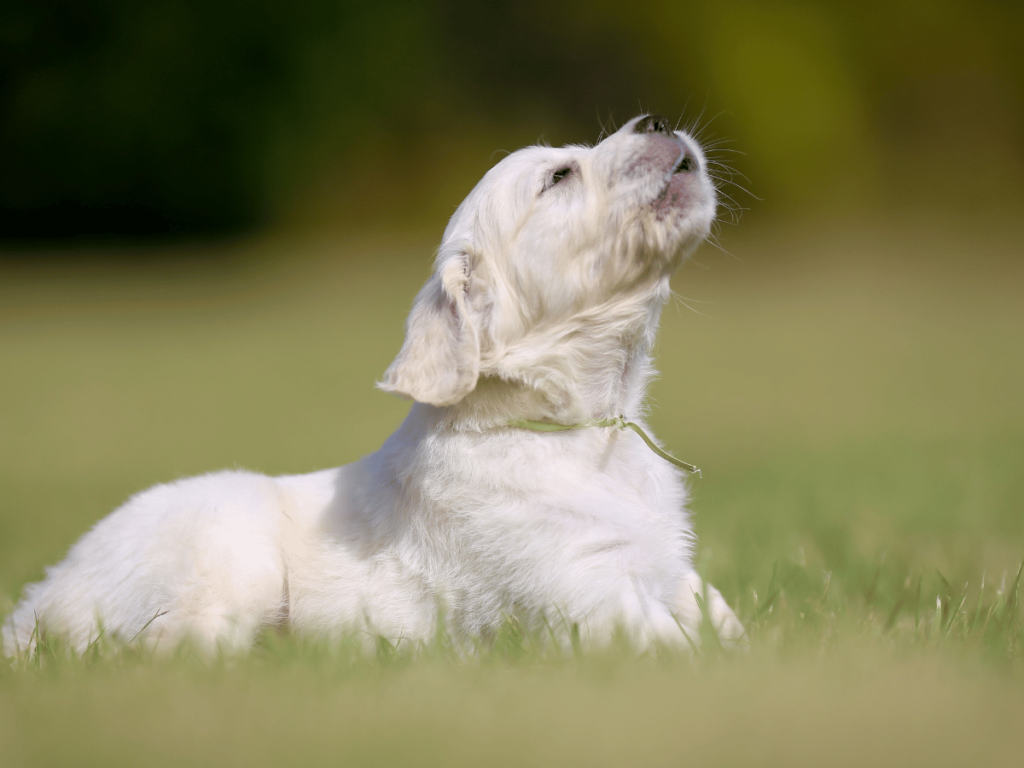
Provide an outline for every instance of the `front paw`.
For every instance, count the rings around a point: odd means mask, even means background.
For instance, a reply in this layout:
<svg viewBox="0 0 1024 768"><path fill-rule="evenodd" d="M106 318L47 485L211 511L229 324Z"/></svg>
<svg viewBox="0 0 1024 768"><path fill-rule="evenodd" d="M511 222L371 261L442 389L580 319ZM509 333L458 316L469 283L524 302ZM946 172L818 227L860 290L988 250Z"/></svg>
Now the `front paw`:
<svg viewBox="0 0 1024 768"><path fill-rule="evenodd" d="M745 628L717 589L704 581L697 573L691 572L687 577L681 590L679 612L681 617L692 617L692 625L699 626L702 635L712 632L722 647L728 650L748 650L749 641Z"/></svg>

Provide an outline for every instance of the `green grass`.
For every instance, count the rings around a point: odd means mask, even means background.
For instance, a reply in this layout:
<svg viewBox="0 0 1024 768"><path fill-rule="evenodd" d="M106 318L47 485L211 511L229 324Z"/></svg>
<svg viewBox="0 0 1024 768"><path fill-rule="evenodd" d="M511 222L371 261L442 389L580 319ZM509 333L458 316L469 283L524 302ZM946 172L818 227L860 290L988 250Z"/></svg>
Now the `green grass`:
<svg viewBox="0 0 1024 768"><path fill-rule="evenodd" d="M698 314L677 303L666 309L658 353L662 376L652 389L651 425L672 451L705 470L694 486L699 568L719 587L750 629L750 652L637 658L623 650L565 658L509 630L494 648L466 657L434 644L414 657L383 647L371 654L269 634L251 656L206 665L188 657L157 661L132 648L70 660L48 645L37 659L0 663L0 765L70 764L641 765L861 765L866 764L1019 765L1024 749L1024 623L1018 578L1024 553L1024 268L1019 258L1020 232L954 237L955 227L873 224L819 229L741 231L728 245L735 259L706 247L673 283ZM89 526L134 492L154 483L232 465L283 474L349 462L379 447L408 406L371 388L400 345L405 313L429 266L431 241L340 242L262 241L222 247L218 261L198 248L170 250L145 269L112 252L106 261L0 267L0 596L10 601Z"/></svg>

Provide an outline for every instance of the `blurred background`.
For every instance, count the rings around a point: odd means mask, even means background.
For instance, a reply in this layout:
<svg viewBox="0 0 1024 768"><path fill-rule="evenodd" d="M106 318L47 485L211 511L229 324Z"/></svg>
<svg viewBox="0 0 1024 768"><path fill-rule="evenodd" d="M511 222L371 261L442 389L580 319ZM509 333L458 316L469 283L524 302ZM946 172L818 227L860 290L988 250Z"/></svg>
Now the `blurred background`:
<svg viewBox="0 0 1024 768"><path fill-rule="evenodd" d="M748 621L778 568L788 577L791 617L845 615L832 603L807 611L800 600L841 600L883 616L902 609L908 583L942 590L944 581L1013 572L1024 555L1024 217L1024 3L983 0L828 2L393 2L190 0L7 0L0 7L0 596L12 599L94 521L149 484L233 465L281 474L335 465L376 450L409 406L371 389L401 344L404 319L448 217L480 176L506 152L531 143L589 142L644 110L695 126L724 165L722 227L673 280L678 296L665 311L650 422L669 448L706 471L694 486L701 565Z"/></svg>
<svg viewBox="0 0 1024 768"><path fill-rule="evenodd" d="M1020 44L1024 7L1015 2L756 2L569 2L443 0L439 2L308 0L251 3L238 0L78 0L7 0L0 11L0 234L9 241L183 237L245 233L259 227L439 226L465 192L502 151L537 142L586 142L644 110L706 127L706 136L726 140L728 164L745 175L758 202L734 189L725 190L759 217L929 206L1004 213L1021 199L1024 176L1024 53Z"/></svg>

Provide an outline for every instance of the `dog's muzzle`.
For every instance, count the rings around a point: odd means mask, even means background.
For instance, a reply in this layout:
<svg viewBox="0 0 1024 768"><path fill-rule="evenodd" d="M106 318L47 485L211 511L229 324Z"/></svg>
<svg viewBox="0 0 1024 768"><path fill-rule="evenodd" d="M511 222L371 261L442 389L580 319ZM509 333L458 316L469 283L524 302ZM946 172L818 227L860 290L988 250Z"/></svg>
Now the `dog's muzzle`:
<svg viewBox="0 0 1024 768"><path fill-rule="evenodd" d="M673 174L680 173L689 173L699 170L699 162L688 145L672 130L667 119L659 115L650 115L641 119L634 125L633 130L635 134L656 134L660 136L664 136L666 141L672 142L673 149L681 150L682 154L673 167Z"/></svg>

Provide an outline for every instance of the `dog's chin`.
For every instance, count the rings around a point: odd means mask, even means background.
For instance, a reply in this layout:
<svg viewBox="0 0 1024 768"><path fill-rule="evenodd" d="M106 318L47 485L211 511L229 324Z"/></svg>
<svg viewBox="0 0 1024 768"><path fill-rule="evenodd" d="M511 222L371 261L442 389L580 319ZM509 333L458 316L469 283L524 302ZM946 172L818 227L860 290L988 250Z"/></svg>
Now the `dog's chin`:
<svg viewBox="0 0 1024 768"><path fill-rule="evenodd" d="M708 204L707 194L699 177L684 172L672 175L661 192L649 205L654 216L656 236L659 241L655 248L663 254L668 271L674 270L709 234L713 217L714 208Z"/></svg>
<svg viewBox="0 0 1024 768"><path fill-rule="evenodd" d="M651 203L651 207L659 221L675 217L686 217L688 212L704 203L704 195L700 178L693 173L677 172L671 175L659 194Z"/></svg>

